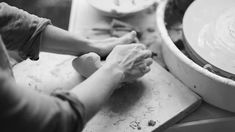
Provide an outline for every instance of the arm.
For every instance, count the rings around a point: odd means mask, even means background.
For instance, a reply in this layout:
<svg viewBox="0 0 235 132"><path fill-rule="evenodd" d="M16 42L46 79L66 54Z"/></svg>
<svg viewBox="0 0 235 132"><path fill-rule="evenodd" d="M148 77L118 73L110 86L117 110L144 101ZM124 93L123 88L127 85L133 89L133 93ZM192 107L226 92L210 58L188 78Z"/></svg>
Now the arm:
<svg viewBox="0 0 235 132"><path fill-rule="evenodd" d="M74 93L84 105L86 110L87 115L86 116L84 120L86 123L94 115L107 100L111 95L117 86L121 83L123 79L123 75L122 71L118 70L114 65L110 65L108 66L104 66L102 67L96 72L86 80L71 90L71 93Z"/></svg>
<svg viewBox="0 0 235 132"><path fill-rule="evenodd" d="M84 126L82 117L83 119L84 112L83 105L77 99L70 95L66 96L66 94L62 94L56 97L38 93L36 91L17 86L11 76L0 68L0 127L0 131L5 132L15 132L19 131L26 132L73 132L82 131L83 126Z"/></svg>
<svg viewBox="0 0 235 132"><path fill-rule="evenodd" d="M62 54L81 55L90 52L95 52L101 56L105 56L117 45L123 44L127 44L133 42L136 38L136 33L132 32L120 38L114 38L105 40L97 41L92 41L76 36L71 33L67 31L51 25L51 23L48 19L42 18L36 16L14 7L10 6L6 3L0 2L0 33L7 49L11 51L16 51L23 60L29 58L36 61L39 57L39 50L44 51Z"/></svg>
<svg viewBox="0 0 235 132"><path fill-rule="evenodd" d="M107 56L106 62L103 66L94 73L87 79L70 91L77 96L84 106L87 114L84 120L86 122L96 113L107 100L113 92L121 83L125 82L129 82L135 80L150 71L149 65L153 64L152 63L151 55L151 51L145 49L145 47L141 44L134 44L130 45L126 45L120 46L115 47L108 57Z"/></svg>
<svg viewBox="0 0 235 132"><path fill-rule="evenodd" d="M91 52L94 52L100 55L101 57L106 56L110 53L113 48L118 45L128 44L134 42L136 39L136 32L131 32L119 38L112 38L101 40L88 40L67 31L59 28L52 25L48 25L44 30L42 33L41 46L40 50L43 51L57 53L62 54L66 54L78 56Z"/></svg>
<svg viewBox="0 0 235 132"><path fill-rule="evenodd" d="M56 53L63 54L67 54L72 55L79 56L86 53L91 52L98 52L98 48L93 45L92 44L91 42L78 36L76 36L69 32L59 28L52 25L48 25L44 30L42 34L41 49L41 51L51 52Z"/></svg>
<svg viewBox="0 0 235 132"><path fill-rule="evenodd" d="M0 131L5 131L12 132L17 131L32 132L30 131L39 132L66 132L81 131L84 125L100 108L107 100L110 97L114 90L120 83L135 79L142 76L150 70L148 66L152 63L148 60L151 55L151 51L140 50L142 46L138 45L129 45L115 48L113 52L108 56L107 61L103 67L102 67L89 78L69 92L53 94L57 97L45 95L29 89L18 87L11 76L4 70L0 68L0 125L1 123Z"/></svg>

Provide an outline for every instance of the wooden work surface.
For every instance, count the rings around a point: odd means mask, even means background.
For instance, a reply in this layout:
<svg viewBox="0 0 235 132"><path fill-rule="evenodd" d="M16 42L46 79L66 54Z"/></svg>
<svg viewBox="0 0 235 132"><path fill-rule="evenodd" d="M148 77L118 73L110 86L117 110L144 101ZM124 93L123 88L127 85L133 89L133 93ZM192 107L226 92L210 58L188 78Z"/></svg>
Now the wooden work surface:
<svg viewBox="0 0 235 132"><path fill-rule="evenodd" d="M147 28L155 28L155 12L147 10L137 15L122 19L122 20L140 28L144 33L141 42L145 43L149 49L158 54L159 55L155 58L156 62L151 67L152 69L150 73L141 78L133 84L129 84L114 92L114 93L110 99L86 126L83 132L110 132L153 131L153 130L160 131L171 126L194 110L199 106L201 101L200 97L195 94L186 87L179 81L163 68L164 64L161 59L160 40L157 36L157 31L149 32ZM57 89L70 89L81 82L83 79L73 68L71 63L74 57L70 56L45 53L40 53L40 61L33 62L29 60L23 62L15 66L13 70L18 84L44 93L49 93ZM77 35L81 35L88 38L97 39L110 37L108 35L98 34L91 30L92 27L103 27L107 26L111 19L100 15L99 13L88 5L85 0L74 0L72 4L72 9L71 11L69 31ZM156 125L152 126L148 126L148 121L150 120L156 121Z"/></svg>

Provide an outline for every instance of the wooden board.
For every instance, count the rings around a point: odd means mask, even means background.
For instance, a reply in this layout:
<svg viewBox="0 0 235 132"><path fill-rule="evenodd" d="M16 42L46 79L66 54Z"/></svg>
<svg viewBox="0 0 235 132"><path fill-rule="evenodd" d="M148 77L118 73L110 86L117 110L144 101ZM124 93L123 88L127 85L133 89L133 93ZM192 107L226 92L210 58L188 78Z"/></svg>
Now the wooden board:
<svg viewBox="0 0 235 132"><path fill-rule="evenodd" d="M151 72L140 79L135 83L126 86L116 91L110 99L109 101L103 108L87 125L84 132L88 132L92 131L97 132L119 132L124 131L129 132L136 131L142 131L147 132L155 130L160 131L172 125L184 117L189 113L196 109L200 104L200 98L192 92L170 74L166 71L158 64L154 63L151 67L152 68ZM148 126L149 119L157 122L155 126ZM141 128L138 130L138 125Z"/></svg>
<svg viewBox="0 0 235 132"><path fill-rule="evenodd" d="M127 85L116 91L104 107L100 111L87 125L84 132L96 131L97 132L115 132L125 131L129 132L134 131L139 131L137 126L140 126L142 131L162 130L172 125L177 121L178 121L197 108L200 103L200 98L183 85L181 82L176 79L158 64L154 61L151 72L146 75L135 83ZM17 65L14 69L15 77L18 84L41 91L47 93L56 88L63 89L71 89L79 77L75 76L76 72L72 69L70 59L59 64L55 63L53 65L53 59L48 63L44 63L43 59L49 62L46 57L41 56L41 62L37 62L31 63L26 61ZM156 125L152 127L147 125L149 120L153 120L156 121ZM50 67L54 66L54 68Z"/></svg>

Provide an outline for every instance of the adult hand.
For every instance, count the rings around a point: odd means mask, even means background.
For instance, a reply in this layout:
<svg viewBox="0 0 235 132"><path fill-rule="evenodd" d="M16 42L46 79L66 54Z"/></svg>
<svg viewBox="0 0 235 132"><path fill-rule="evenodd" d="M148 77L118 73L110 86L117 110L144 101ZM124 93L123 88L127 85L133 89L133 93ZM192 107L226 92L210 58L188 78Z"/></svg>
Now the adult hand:
<svg viewBox="0 0 235 132"><path fill-rule="evenodd" d="M136 38L136 33L137 32L133 31L129 33L128 33L123 36L119 38L110 38L102 40L91 40L92 45L96 47L97 51L96 53L100 56L103 57L107 56L112 50L115 46L120 45L124 45L132 43L138 41L137 36Z"/></svg>
<svg viewBox="0 0 235 132"><path fill-rule="evenodd" d="M120 70L123 74L122 82L130 82L137 79L137 78L141 77L150 71L150 67L148 67L152 64L151 51L146 49L146 47L142 44L133 44L129 45L120 45L116 46L106 59L106 63L103 65L111 65Z"/></svg>

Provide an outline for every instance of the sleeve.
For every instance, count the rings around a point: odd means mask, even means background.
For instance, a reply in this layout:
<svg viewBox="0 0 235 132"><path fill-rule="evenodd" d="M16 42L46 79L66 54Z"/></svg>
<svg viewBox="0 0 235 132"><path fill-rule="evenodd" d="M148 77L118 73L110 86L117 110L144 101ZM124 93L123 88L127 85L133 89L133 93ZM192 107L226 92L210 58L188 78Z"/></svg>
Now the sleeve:
<svg viewBox="0 0 235 132"><path fill-rule="evenodd" d="M0 132L15 132L19 131L26 132L78 132L82 131L84 125L83 120L85 116L85 112L84 107L76 97L71 94L67 92L59 92L53 94L53 96L45 95L29 89L18 87L14 82L4 71L0 71Z"/></svg>
<svg viewBox="0 0 235 132"><path fill-rule="evenodd" d="M38 17L34 15L32 15L22 10L15 7L13 7L3 2L0 2L0 33L7 49L17 51L19 55L22 59L25 59L29 58L33 60L37 60L39 58L39 54L41 37L41 32L45 29L48 24L51 24L50 20L43 18Z"/></svg>

